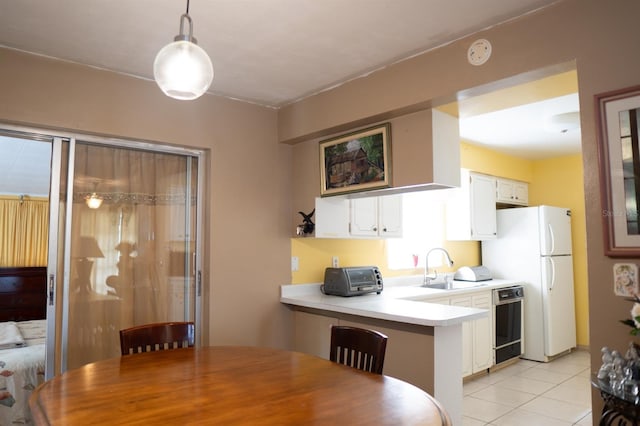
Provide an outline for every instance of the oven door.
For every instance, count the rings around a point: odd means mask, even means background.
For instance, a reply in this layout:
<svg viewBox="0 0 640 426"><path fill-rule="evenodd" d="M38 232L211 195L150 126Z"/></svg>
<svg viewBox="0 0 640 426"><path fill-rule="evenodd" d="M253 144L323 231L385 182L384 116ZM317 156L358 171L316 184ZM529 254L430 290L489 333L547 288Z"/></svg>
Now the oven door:
<svg viewBox="0 0 640 426"><path fill-rule="evenodd" d="M522 353L522 298L513 298L515 299L505 300L494 304L494 352L495 364L499 364L515 357L519 357Z"/></svg>

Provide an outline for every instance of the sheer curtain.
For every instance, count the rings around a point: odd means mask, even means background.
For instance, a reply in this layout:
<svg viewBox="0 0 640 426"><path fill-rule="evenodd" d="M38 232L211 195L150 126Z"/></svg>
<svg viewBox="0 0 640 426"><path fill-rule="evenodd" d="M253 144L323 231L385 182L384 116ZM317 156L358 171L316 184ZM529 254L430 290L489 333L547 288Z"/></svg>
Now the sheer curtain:
<svg viewBox="0 0 640 426"><path fill-rule="evenodd" d="M76 143L71 231L71 267L68 354L68 369L88 362L119 355L119 330L138 324L175 320L193 320L194 313L185 309L191 302L185 299L193 295L193 273L189 262L195 225L190 219L195 215L195 199L187 199L195 182L195 174L187 168L188 156L145 151L126 148ZM104 201L98 209L90 209L84 200L93 192Z"/></svg>
<svg viewBox="0 0 640 426"><path fill-rule="evenodd" d="M48 210L48 199L40 200L28 198L22 200L14 197L10 198L0 198L0 267L47 266L47 248L49 223Z"/></svg>

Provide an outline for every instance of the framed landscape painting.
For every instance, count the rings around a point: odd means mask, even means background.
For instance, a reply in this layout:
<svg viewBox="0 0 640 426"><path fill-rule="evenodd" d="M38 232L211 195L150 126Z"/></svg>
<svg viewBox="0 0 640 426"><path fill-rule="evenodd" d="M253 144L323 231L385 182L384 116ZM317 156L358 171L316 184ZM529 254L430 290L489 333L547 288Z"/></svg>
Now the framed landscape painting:
<svg viewBox="0 0 640 426"><path fill-rule="evenodd" d="M321 196L328 196L388 187L391 185L391 172L390 168L391 154L390 124L386 123L377 126L364 129L320 142Z"/></svg>

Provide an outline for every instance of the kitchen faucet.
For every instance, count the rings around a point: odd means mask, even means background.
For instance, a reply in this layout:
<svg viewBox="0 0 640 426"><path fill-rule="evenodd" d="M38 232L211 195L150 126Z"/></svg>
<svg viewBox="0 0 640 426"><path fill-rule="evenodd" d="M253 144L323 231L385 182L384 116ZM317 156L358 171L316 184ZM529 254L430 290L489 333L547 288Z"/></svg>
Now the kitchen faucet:
<svg viewBox="0 0 640 426"><path fill-rule="evenodd" d="M434 275L432 276L428 275L428 263L429 255L434 251L442 251L445 255L448 266L451 267L454 263L451 258L448 252L443 248L437 247L428 251L426 255L425 262L424 285L429 285L432 279L437 279L437 272L434 268Z"/></svg>

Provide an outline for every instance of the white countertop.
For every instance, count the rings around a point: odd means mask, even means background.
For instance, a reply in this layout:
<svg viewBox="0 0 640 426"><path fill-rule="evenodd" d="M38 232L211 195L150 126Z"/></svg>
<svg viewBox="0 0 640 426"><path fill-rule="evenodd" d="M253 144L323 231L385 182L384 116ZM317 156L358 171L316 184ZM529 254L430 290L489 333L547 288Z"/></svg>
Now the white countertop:
<svg viewBox="0 0 640 426"><path fill-rule="evenodd" d="M324 295L320 290L320 283L287 285L281 285L281 303L326 311L434 327L448 326L488 316L488 310L432 303L428 301L439 298L457 296L517 285L517 281L496 279L479 283L454 281L454 290L431 289L419 286L423 276L411 276L409 277L396 277L384 279L384 288L381 294L373 293L359 296L347 297Z"/></svg>

